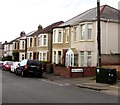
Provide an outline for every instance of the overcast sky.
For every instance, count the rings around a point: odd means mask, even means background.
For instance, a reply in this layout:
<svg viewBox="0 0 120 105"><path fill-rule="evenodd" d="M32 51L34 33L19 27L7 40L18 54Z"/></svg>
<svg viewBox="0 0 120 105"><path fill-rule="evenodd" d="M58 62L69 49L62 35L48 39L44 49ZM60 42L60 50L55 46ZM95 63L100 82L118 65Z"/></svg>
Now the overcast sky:
<svg viewBox="0 0 120 105"><path fill-rule="evenodd" d="M66 21L75 16L89 9L97 6L97 0L0 0L0 42L8 41L8 42L20 36L20 32L23 31L25 31L25 33L28 33L32 31L37 30L38 25L40 24L44 27L43 28L55 22L60 21ZM106 4L111 6L115 8L118 8L118 1L120 0L100 0L100 4L102 5Z"/></svg>

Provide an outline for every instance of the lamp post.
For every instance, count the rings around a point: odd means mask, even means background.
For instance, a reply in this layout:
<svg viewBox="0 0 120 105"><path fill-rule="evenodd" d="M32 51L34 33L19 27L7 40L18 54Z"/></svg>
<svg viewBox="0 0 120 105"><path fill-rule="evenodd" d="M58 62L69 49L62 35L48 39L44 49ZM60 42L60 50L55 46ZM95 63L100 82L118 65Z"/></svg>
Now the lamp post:
<svg viewBox="0 0 120 105"><path fill-rule="evenodd" d="M97 35L98 49L98 67L101 67L101 39L100 26L100 0L97 0Z"/></svg>

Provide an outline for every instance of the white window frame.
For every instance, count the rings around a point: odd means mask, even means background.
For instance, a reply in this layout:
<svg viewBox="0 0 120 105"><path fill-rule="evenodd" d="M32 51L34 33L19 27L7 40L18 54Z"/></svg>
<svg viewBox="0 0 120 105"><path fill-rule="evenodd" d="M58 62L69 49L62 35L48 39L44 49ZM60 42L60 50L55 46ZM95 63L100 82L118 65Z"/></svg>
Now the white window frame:
<svg viewBox="0 0 120 105"><path fill-rule="evenodd" d="M31 36L29 40L30 40L30 47L34 46L32 45L33 41L33 38ZM32 43L31 41L32 38Z"/></svg>
<svg viewBox="0 0 120 105"><path fill-rule="evenodd" d="M25 47L25 41L23 39L22 44L22 49L26 48Z"/></svg>
<svg viewBox="0 0 120 105"><path fill-rule="evenodd" d="M65 31L65 35L66 37L65 40L67 44L69 41L69 28L66 28Z"/></svg>
<svg viewBox="0 0 120 105"><path fill-rule="evenodd" d="M81 29L81 35L80 40L85 40L85 24L82 24L80 25Z"/></svg>
<svg viewBox="0 0 120 105"><path fill-rule="evenodd" d="M53 53L53 63L57 64L55 63L58 63L56 61L57 55L57 51L54 50Z"/></svg>
<svg viewBox="0 0 120 105"><path fill-rule="evenodd" d="M56 42L57 33L56 35L57 31L58 30L53 30L53 43L57 43Z"/></svg>
<svg viewBox="0 0 120 105"><path fill-rule="evenodd" d="M41 47L41 46L47 46L47 43L48 43L48 35L47 34L41 34L39 35L39 46ZM43 37L46 36L46 38ZM46 41L46 42L45 41ZM44 43L45 42L45 43Z"/></svg>
<svg viewBox="0 0 120 105"><path fill-rule="evenodd" d="M88 23L87 26L87 39L90 40L92 39L92 23Z"/></svg>
<svg viewBox="0 0 120 105"><path fill-rule="evenodd" d="M76 43L77 31L77 27L74 27L73 30L73 39Z"/></svg>
<svg viewBox="0 0 120 105"><path fill-rule="evenodd" d="M42 61L47 61L47 52L39 52L39 60ZM44 58L44 53L46 56Z"/></svg>
<svg viewBox="0 0 120 105"><path fill-rule="evenodd" d="M84 68L85 64L85 51L80 51L80 66L83 66Z"/></svg>
<svg viewBox="0 0 120 105"><path fill-rule="evenodd" d="M58 38L57 36L58 40L57 42L60 43L62 42L62 30L58 30Z"/></svg>
<svg viewBox="0 0 120 105"><path fill-rule="evenodd" d="M42 61L42 53L39 53L39 60Z"/></svg>
<svg viewBox="0 0 120 105"><path fill-rule="evenodd" d="M87 51L87 66L92 66L92 52L91 51Z"/></svg>
<svg viewBox="0 0 120 105"><path fill-rule="evenodd" d="M61 52L60 58L58 54L60 53L57 54L58 58L58 61L56 61L61 64L62 62L62 51L58 50L58 52ZM59 61L60 61L61 62L59 62Z"/></svg>
<svg viewBox="0 0 120 105"><path fill-rule="evenodd" d="M63 41L63 29L54 29L53 32L53 44L58 43L62 43ZM60 36L59 33L59 32L61 32Z"/></svg>
<svg viewBox="0 0 120 105"><path fill-rule="evenodd" d="M43 35L43 41L42 39L43 43L42 42L43 46L47 46L47 35ZM45 41L46 41L46 42L45 43Z"/></svg>
<svg viewBox="0 0 120 105"><path fill-rule="evenodd" d="M47 61L47 53L44 52L43 55L43 61ZM44 55L45 53L45 57Z"/></svg>

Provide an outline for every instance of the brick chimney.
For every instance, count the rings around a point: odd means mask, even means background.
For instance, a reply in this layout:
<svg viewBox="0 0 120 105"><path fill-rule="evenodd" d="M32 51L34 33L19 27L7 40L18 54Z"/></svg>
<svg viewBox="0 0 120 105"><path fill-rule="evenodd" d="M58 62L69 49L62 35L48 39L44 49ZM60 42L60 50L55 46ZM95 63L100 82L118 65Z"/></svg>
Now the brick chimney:
<svg viewBox="0 0 120 105"><path fill-rule="evenodd" d="M5 45L6 44L9 42L5 41Z"/></svg>
<svg viewBox="0 0 120 105"><path fill-rule="evenodd" d="M38 30L42 30L43 29L41 24L40 26L39 24L38 29Z"/></svg>
<svg viewBox="0 0 120 105"><path fill-rule="evenodd" d="M23 30L20 34L20 38L21 37L25 36L25 32Z"/></svg>

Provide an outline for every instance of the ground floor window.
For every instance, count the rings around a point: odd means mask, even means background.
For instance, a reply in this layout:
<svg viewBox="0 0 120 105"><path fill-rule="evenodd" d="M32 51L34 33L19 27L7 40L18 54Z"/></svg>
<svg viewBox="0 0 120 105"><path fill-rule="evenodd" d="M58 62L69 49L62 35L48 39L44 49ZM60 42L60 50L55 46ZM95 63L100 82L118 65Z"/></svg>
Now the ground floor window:
<svg viewBox="0 0 120 105"><path fill-rule="evenodd" d="M53 53L53 63L57 64L61 64L62 62L62 51L60 50L54 50Z"/></svg>
<svg viewBox="0 0 120 105"><path fill-rule="evenodd" d="M80 66L84 66L84 51L81 51L80 54L80 58L81 58L80 62Z"/></svg>
<svg viewBox="0 0 120 105"><path fill-rule="evenodd" d="M80 54L80 66L92 66L92 51L81 51Z"/></svg>
<svg viewBox="0 0 120 105"><path fill-rule="evenodd" d="M23 53L22 55L22 59L23 61L25 57Z"/></svg>
<svg viewBox="0 0 120 105"><path fill-rule="evenodd" d="M32 53L30 53L29 58L32 59Z"/></svg>
<svg viewBox="0 0 120 105"><path fill-rule="evenodd" d="M47 53L43 53L43 61L46 61L47 59Z"/></svg>
<svg viewBox="0 0 120 105"><path fill-rule="evenodd" d="M88 51L87 54L87 66L91 66L92 64L92 56L91 51Z"/></svg>
<svg viewBox="0 0 120 105"><path fill-rule="evenodd" d="M58 64L61 64L62 59L61 58L62 52L60 51L58 51Z"/></svg>
<svg viewBox="0 0 120 105"><path fill-rule="evenodd" d="M40 52L39 55L39 60L42 61L47 61L47 52Z"/></svg>
<svg viewBox="0 0 120 105"><path fill-rule="evenodd" d="M39 60L42 61L42 53L39 53Z"/></svg>

